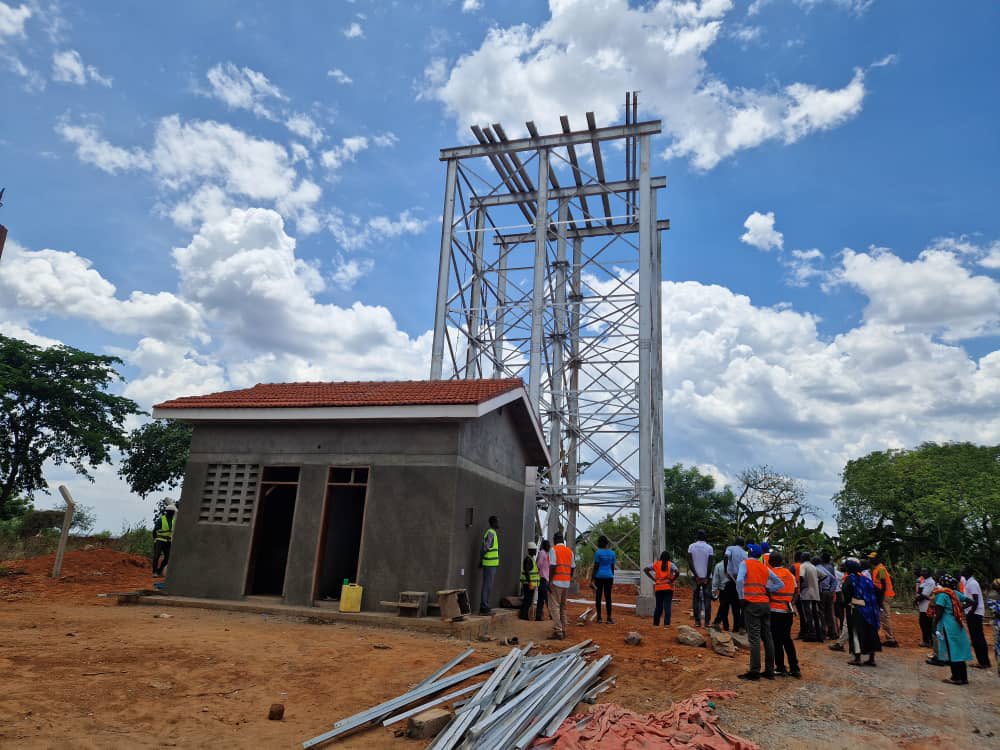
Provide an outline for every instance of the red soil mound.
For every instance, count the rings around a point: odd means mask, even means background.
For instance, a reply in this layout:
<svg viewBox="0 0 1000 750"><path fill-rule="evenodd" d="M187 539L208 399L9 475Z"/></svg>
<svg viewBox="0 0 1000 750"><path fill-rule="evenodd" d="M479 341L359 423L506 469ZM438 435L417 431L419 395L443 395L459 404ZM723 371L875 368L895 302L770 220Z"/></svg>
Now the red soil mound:
<svg viewBox="0 0 1000 750"><path fill-rule="evenodd" d="M150 588L152 581L149 561L141 556L101 548L65 552L60 579L50 578L56 555L50 554L24 560L16 560L0 563L6 574L0 576L0 599L5 601L84 600L95 603L110 601L96 598L96 594Z"/></svg>

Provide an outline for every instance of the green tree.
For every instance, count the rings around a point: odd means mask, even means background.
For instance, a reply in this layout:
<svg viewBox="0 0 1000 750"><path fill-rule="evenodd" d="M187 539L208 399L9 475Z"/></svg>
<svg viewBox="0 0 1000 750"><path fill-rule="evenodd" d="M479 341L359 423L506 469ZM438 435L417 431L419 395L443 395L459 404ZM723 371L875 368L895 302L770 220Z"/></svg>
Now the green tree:
<svg viewBox="0 0 1000 750"><path fill-rule="evenodd" d="M586 568L592 565L597 542L601 535L607 536L618 556L618 567L622 569L637 569L639 565L648 563L640 559L639 515L635 513L623 514L615 516L609 515L578 536L576 547L578 568Z"/></svg>
<svg viewBox="0 0 1000 750"><path fill-rule="evenodd" d="M838 510L838 525L843 545L854 552L880 551L888 560L912 569L919 564L955 569L966 562L992 578L1000 574L1000 446L979 446L969 443L925 443L914 449L879 451L849 462L842 473L843 487L833 498Z"/></svg>
<svg viewBox="0 0 1000 750"><path fill-rule="evenodd" d="M42 471L46 462L71 465L77 472L93 481L88 469L111 461L112 449L124 447L127 440L122 425L128 416L139 412L137 405L129 399L107 393L107 386L121 378L115 368L123 362L115 357L96 355L63 345L41 348L20 340L0 335L0 517L17 496L31 500L39 490L48 492Z"/></svg>
<svg viewBox="0 0 1000 750"><path fill-rule="evenodd" d="M129 484L133 492L143 497L160 490L174 488L182 481L189 453L192 431L190 425L168 420L156 420L143 425L130 433L119 473Z"/></svg>
<svg viewBox="0 0 1000 750"><path fill-rule="evenodd" d="M689 544L693 541L698 530L705 530L710 543L718 549L731 539L736 497L728 486L718 491L713 476L701 473L696 466L686 467L678 463L664 470L664 490L665 532L667 546L675 560L685 561Z"/></svg>

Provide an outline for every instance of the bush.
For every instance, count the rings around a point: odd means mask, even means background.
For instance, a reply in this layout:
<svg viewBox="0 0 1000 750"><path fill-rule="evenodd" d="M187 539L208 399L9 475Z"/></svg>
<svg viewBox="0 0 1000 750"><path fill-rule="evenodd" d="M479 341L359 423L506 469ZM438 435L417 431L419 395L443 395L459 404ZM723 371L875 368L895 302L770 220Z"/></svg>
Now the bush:
<svg viewBox="0 0 1000 750"><path fill-rule="evenodd" d="M130 526L124 526L120 535L113 546L120 551L143 556L151 558L153 549L153 537L148 527L140 523Z"/></svg>

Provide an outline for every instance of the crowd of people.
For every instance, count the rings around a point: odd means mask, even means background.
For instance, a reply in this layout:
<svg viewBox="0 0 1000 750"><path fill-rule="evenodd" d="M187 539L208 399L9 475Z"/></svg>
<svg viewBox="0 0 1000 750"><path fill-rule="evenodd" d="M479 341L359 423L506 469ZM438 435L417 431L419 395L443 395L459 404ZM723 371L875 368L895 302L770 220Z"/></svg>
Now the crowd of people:
<svg viewBox="0 0 1000 750"><path fill-rule="evenodd" d="M850 652L850 665L876 668L878 652L900 646L893 629L893 608L897 594L893 577L876 550L861 558L849 557L835 562L830 552L810 553L802 549L786 554L763 541L758 544L737 537L718 560L705 532L700 530L686 553L692 584L694 627L745 633L749 644L749 667L739 678L752 681L780 676L802 677L795 641L829 644L831 650ZM971 566L956 575L923 568L915 582L913 605L918 608L923 647L932 649L926 664L951 667L951 676L944 681L956 685L968 684L967 663L975 657L974 668L987 669L992 665L983 626L987 608L991 611L996 665L1000 674L1000 599L987 600ZM531 543L522 564L522 619L531 619L542 620L546 604L555 625L553 638L566 638L566 600L576 568L575 555L558 532L552 542ZM671 627L674 589L681 572L667 550L641 571L653 582L655 600L653 626ZM596 622L613 622L612 587L618 558L603 534L597 541L590 584L595 592ZM991 583L1000 596L1000 578ZM486 538L483 545L487 555L492 541ZM799 632L792 635L796 618Z"/></svg>
<svg viewBox="0 0 1000 750"><path fill-rule="evenodd" d="M777 675L801 676L794 640L821 643L829 639L833 650L850 652L852 666L876 667L876 653L899 646L891 622L896 593L893 578L877 551L862 559L849 557L835 564L830 553L811 554L799 549L788 558L765 542L758 544L737 537L718 562L702 531L688 549L688 562L693 580L693 612L696 626L745 632L750 645L749 669L738 677L745 680L773 679ZM971 567L965 567L958 576L923 569L916 582L914 603L919 612L923 646L933 650L926 663L952 669L947 684L968 685L967 663L975 656L974 668L989 669L991 664L983 626L987 606L993 614L994 650L1000 674L1000 600L987 601ZM792 639L793 620L798 617L799 633ZM719 604L715 619L710 618L713 601ZM1000 594L1000 578L992 586Z"/></svg>

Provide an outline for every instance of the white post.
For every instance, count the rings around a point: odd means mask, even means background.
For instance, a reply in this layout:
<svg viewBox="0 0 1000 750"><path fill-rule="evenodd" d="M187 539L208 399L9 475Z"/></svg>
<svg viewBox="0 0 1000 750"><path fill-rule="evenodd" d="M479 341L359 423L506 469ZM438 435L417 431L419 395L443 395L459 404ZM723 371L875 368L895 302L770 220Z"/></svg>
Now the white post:
<svg viewBox="0 0 1000 750"><path fill-rule="evenodd" d="M65 485L60 485L58 489L66 503L66 510L52 574L52 578L59 578L61 573L62 564L75 509L75 503L68 489Z"/></svg>
<svg viewBox="0 0 1000 750"><path fill-rule="evenodd" d="M457 161L451 158L447 165L445 196L442 218L442 234L440 248L438 283L433 340L432 345L431 380L442 379L444 349L447 332L447 305L448 285L453 236L453 229L457 175Z"/></svg>
<svg viewBox="0 0 1000 750"><path fill-rule="evenodd" d="M638 377L639 425L639 474L636 488L640 513L640 565L647 564L660 552L655 546L653 490L653 413L651 381L652 369L651 365L654 300L652 286L654 280L653 243L651 217L652 210L649 168L650 160L650 148L649 137L640 137L639 194L639 371ZM643 616L651 614L653 607L652 583L647 576L640 575L640 592L637 602L636 615Z"/></svg>

